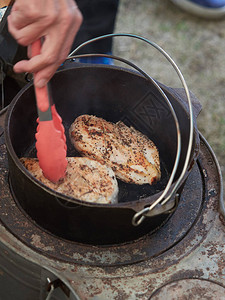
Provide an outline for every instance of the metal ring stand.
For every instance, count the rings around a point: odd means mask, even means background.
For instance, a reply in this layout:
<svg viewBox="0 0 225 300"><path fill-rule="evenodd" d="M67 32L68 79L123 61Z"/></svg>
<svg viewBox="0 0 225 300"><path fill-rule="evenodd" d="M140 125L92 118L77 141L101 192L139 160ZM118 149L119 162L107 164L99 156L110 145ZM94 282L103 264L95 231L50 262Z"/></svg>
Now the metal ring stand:
<svg viewBox="0 0 225 300"><path fill-rule="evenodd" d="M78 46L75 50L71 52L67 59L75 59L85 57L91 57L95 56L106 57L118 60L122 62L127 64L135 69L152 82L161 94L168 105L173 117L176 126L177 134L177 151L173 169L167 184L163 192L157 200L151 205L146 207L134 215L132 221L132 225L136 226L142 223L142 222L151 210L153 210L156 205L159 204L163 205L167 203L176 192L177 188L183 179L187 169L191 153L193 140L193 114L192 107L189 90L182 74L178 67L172 58L168 54L168 53L155 43L143 37L137 35L122 33L117 34L109 34L98 37L87 41ZM93 42L98 41L105 38L109 38L112 37L129 37L138 39L143 41L147 43L159 51L167 60L172 66L176 72L184 88L187 97L190 115L190 130L188 147L183 169L176 183L173 188L169 193L169 190L173 182L177 169L180 157L181 149L181 135L178 120L174 110L168 98L163 91L159 86L156 81L152 78L145 72L134 64L127 60L123 58L112 55L102 54L89 54L75 55L80 49L89 44Z"/></svg>

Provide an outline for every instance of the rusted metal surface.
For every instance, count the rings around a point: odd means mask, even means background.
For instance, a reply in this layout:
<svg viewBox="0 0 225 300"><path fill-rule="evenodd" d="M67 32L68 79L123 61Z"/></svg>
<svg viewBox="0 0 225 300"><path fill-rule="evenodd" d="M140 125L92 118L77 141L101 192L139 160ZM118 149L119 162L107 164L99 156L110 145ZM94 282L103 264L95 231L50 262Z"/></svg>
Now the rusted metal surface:
<svg viewBox="0 0 225 300"><path fill-rule="evenodd" d="M155 292L149 299L155 300L170 299L184 300L189 299L201 300L203 299L207 300L216 299L224 299L225 292L225 288L218 284L211 281L206 280L192 279L188 279L186 280L180 280L176 281L164 286Z"/></svg>
<svg viewBox="0 0 225 300"><path fill-rule="evenodd" d="M9 200L10 192L8 188L1 191L7 182L8 174L4 155L5 147L4 142L0 143L0 165L1 171L0 180L1 208L0 241L5 245L29 261L34 262L49 270L62 280L79 295L80 299L147 299L163 299L163 297L157 298L167 292L183 291L183 295L189 296L195 293L196 299L205 294L207 296L216 289L218 300L225 287L224 235L225 231L222 214L219 214L219 205L222 200L222 191L220 173L214 155L205 140L201 136L201 149L198 164L191 173L181 195L180 207L181 221L175 213L165 226L151 236L146 236L139 240L127 244L108 247L98 247L69 243L52 236L38 227ZM12 223L18 228L17 233L13 232ZM206 287L210 292L206 294Z"/></svg>

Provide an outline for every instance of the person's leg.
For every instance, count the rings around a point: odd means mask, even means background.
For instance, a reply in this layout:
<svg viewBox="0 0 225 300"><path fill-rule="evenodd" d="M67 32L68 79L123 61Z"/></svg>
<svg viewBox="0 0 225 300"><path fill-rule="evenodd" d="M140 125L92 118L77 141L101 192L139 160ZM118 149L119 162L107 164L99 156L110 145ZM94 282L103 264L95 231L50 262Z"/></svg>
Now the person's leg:
<svg viewBox="0 0 225 300"><path fill-rule="evenodd" d="M181 8L188 12L201 17L214 19L223 17L225 14L225 0L171 0L171 2L172 2Z"/></svg>
<svg viewBox="0 0 225 300"><path fill-rule="evenodd" d="M116 18L119 2L119 0L76 0L77 4L83 15L83 23L76 37L73 46L73 50L79 45L88 40L102 35L113 33L115 25ZM102 53L104 54L112 52L112 38L107 38L96 42L89 44L79 51L79 54L88 53ZM98 57L90 59L82 59L81 62L90 62L109 63L108 59L100 58L96 58Z"/></svg>

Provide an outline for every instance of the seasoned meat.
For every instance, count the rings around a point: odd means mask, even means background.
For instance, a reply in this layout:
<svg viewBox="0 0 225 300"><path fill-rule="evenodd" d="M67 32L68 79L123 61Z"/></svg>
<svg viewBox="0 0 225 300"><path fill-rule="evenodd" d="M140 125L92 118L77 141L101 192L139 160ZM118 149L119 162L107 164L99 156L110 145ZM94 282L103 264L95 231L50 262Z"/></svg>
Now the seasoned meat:
<svg viewBox="0 0 225 300"><path fill-rule="evenodd" d="M86 157L67 157L68 163L66 177L58 183L53 183L44 177L42 171L36 158L21 158L21 161L29 172L38 180L50 188L62 194L70 196L75 198L81 200L94 203L113 203L117 202L118 186L116 178L114 173L111 168L101 164L99 162Z"/></svg>
<svg viewBox="0 0 225 300"><path fill-rule="evenodd" d="M121 121L115 124L108 122L101 118L90 115L81 115L73 122L69 130L71 142L78 151L84 156L92 158L97 160L103 164L106 164L112 168L118 178L125 182L139 184L151 184L159 180L161 175L160 168L159 154L157 149L153 142L147 137L132 127L128 127Z"/></svg>

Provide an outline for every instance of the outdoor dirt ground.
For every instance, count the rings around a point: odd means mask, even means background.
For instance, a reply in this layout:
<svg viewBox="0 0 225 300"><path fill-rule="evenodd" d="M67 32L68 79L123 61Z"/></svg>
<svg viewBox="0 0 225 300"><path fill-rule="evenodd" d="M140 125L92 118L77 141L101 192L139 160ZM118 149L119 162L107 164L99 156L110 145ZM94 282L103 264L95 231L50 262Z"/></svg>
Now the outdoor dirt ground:
<svg viewBox="0 0 225 300"><path fill-rule="evenodd" d="M198 118L198 128L210 145L215 153L218 160L224 177L225 177L225 65L225 15L223 20L212 21L196 17L184 12L173 4L168 0L121 0L118 13L115 33L130 33L139 35L148 39L156 43L164 49L174 60L182 72L190 91L193 92L202 104L202 110ZM114 39L114 53L132 61L145 70L152 77L158 80L168 86L175 87L182 87L180 82L175 72L166 60L154 49L143 42L128 38L118 37ZM225 187L225 178L223 181Z"/></svg>

